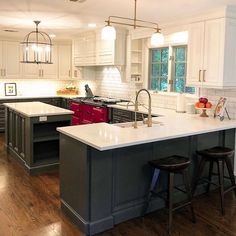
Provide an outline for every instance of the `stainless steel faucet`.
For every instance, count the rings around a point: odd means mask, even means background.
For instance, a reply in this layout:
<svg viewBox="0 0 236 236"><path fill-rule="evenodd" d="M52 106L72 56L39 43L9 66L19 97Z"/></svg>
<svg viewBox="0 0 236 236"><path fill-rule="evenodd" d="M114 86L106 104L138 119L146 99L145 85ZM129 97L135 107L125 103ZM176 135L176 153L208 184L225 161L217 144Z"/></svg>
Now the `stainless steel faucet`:
<svg viewBox="0 0 236 236"><path fill-rule="evenodd" d="M141 89L136 93L135 104L135 117L134 128L135 128L139 127L137 125L137 114L136 114L138 110L138 98L139 94L143 91L147 93L149 98L148 107L148 114L147 125L148 127L152 127L152 123L151 108L151 96L148 90L146 89Z"/></svg>

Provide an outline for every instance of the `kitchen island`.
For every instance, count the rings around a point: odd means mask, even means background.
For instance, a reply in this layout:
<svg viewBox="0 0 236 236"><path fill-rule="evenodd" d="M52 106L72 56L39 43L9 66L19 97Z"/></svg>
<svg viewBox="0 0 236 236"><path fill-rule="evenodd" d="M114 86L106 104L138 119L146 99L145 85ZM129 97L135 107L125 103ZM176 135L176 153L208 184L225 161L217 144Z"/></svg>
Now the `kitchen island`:
<svg viewBox="0 0 236 236"><path fill-rule="evenodd" d="M21 163L30 174L37 174L58 168L59 162L59 135L55 128L70 125L72 111L60 108L40 102L19 102L17 103L4 103L5 107L5 140L7 148L11 155Z"/></svg>
<svg viewBox="0 0 236 236"><path fill-rule="evenodd" d="M149 160L157 159L171 155L179 155L191 157L191 180L195 174L198 161L196 154L196 150L207 148L218 145L235 148L235 133L236 121L226 120L222 122L217 119L211 118L202 118L197 115L178 114L173 111L158 109L153 111L154 115L163 115L152 119L154 120L153 127L149 128L141 124L136 130L131 125L114 125L103 123L72 127L66 127L58 128L60 135L60 187L61 207L63 212L70 217L70 219L78 225L83 232L90 235L106 230L121 222L137 217L141 216L145 205L146 195L148 191L152 174L152 170L148 163ZM165 207L163 201L158 198L154 198L150 203L149 212ZM165 173L162 173L160 179L158 190L162 190L166 189L167 182ZM186 197L181 193L176 193L175 199L180 200ZM204 192L204 185L198 185L197 194ZM181 179L177 178L176 182L181 184Z"/></svg>

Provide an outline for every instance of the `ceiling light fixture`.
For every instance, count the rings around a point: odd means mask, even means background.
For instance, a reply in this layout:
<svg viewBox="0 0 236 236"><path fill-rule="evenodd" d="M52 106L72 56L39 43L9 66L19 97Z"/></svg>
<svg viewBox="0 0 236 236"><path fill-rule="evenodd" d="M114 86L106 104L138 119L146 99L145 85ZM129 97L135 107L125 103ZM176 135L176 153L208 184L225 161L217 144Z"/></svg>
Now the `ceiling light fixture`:
<svg viewBox="0 0 236 236"><path fill-rule="evenodd" d="M88 23L88 27L91 28L95 28L96 26L96 24L94 23Z"/></svg>
<svg viewBox="0 0 236 236"><path fill-rule="evenodd" d="M115 40L116 38L116 31L114 27L110 24L115 24L128 26L132 26L134 29L139 28L143 28L152 29L156 32L152 34L151 39L151 45L153 46L157 46L163 43L164 41L164 37L161 33L161 29L159 27L157 23L141 20L137 19L137 0L133 0L135 1L134 14L134 18L129 18L117 16L110 16L109 15L108 20L104 21L108 24L104 27L103 27L101 35L103 40Z"/></svg>
<svg viewBox="0 0 236 236"><path fill-rule="evenodd" d="M23 60L20 62L24 63L45 64L52 64L52 44L51 39L47 33L38 30L38 26L40 22L41 21L34 21L34 22L36 26L36 30L31 32L25 36L23 43L22 41L21 43L23 55Z"/></svg>

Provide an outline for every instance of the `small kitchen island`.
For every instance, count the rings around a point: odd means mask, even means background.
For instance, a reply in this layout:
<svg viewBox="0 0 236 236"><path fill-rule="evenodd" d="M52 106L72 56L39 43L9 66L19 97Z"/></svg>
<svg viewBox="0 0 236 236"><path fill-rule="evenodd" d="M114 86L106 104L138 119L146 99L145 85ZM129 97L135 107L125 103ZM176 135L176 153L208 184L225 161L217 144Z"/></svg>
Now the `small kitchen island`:
<svg viewBox="0 0 236 236"><path fill-rule="evenodd" d="M16 103L4 103L5 107L5 140L7 148L11 155L23 165L29 174L37 174L58 168L59 162L59 135L55 128L70 125L71 119L72 111L50 105L40 102L18 102Z"/></svg>
<svg viewBox="0 0 236 236"><path fill-rule="evenodd" d="M146 195L148 191L152 174L152 170L148 163L149 160L157 159L171 155L181 155L190 157L191 161L190 172L191 170L191 180L195 174L198 161L196 154L196 150L207 148L214 146L221 145L233 148L235 147L235 133L236 121L232 121L226 120L222 122L217 119L211 118L202 118L197 115L178 114L173 111L165 111L161 109L152 112L162 116L153 118L154 124L149 128L142 124L136 129L129 125L114 125L103 123L72 127L66 127L58 128L60 135L60 187L61 207L63 212L70 217L71 220L77 224L82 231L88 235L92 235L106 230L121 222L137 217L141 216L145 205ZM164 207L163 201L158 198L154 198L151 202L148 212ZM158 190L162 190L166 189L167 181L165 173L161 173L160 182L158 186ZM181 193L175 194L175 199L180 200L186 197ZM204 192L204 185L198 185L197 194ZM176 178L176 182L182 183L181 179Z"/></svg>

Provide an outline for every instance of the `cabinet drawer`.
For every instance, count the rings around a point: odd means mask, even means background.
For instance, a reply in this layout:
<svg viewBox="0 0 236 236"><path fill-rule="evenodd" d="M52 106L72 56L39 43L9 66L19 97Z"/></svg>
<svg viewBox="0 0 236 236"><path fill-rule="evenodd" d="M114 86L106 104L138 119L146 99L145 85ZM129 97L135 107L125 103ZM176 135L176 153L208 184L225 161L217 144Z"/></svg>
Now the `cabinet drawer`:
<svg viewBox="0 0 236 236"><path fill-rule="evenodd" d="M74 116L72 116L72 122L71 120L72 125L79 125L80 123L80 121L78 117Z"/></svg>
<svg viewBox="0 0 236 236"><path fill-rule="evenodd" d="M74 111L74 116L80 117L80 116L82 109L82 105L80 104L75 102L71 102L70 106L70 110Z"/></svg>
<svg viewBox="0 0 236 236"><path fill-rule="evenodd" d="M124 117L130 119L132 119L132 112L130 111L123 110L117 109L113 109L113 116L117 116Z"/></svg>
<svg viewBox="0 0 236 236"><path fill-rule="evenodd" d="M93 112L92 110L93 116L93 122L97 123L100 122L108 122L108 115L107 108L103 107L93 107Z"/></svg>

